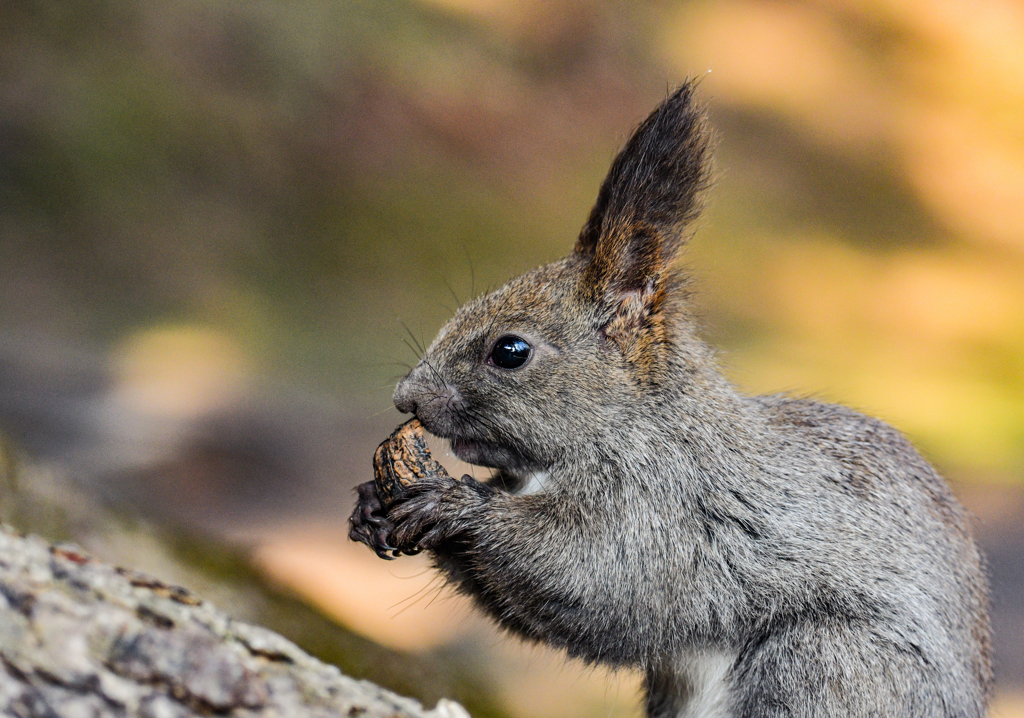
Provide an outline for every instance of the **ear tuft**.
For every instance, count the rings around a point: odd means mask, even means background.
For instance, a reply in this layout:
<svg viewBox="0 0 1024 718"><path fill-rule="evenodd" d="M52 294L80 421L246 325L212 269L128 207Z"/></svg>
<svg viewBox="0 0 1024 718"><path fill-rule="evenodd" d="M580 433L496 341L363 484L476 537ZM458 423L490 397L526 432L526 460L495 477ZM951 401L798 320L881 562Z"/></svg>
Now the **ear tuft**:
<svg viewBox="0 0 1024 718"><path fill-rule="evenodd" d="M682 228L699 214L701 194L710 182L710 137L703 110L694 102L695 82L689 81L669 96L635 131L615 160L599 192L596 203L577 241L574 252L589 262L588 282L597 293L643 291L660 283L682 245Z"/></svg>

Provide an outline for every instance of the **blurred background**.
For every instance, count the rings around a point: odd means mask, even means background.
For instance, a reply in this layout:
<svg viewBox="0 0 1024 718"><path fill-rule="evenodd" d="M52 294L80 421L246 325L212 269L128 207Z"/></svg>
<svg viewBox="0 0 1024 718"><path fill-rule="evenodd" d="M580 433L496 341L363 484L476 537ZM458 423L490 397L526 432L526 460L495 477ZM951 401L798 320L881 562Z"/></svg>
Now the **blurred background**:
<svg viewBox="0 0 1024 718"><path fill-rule="evenodd" d="M999 686L994 715L1024 716L1024 50L1024 7L1016 0L656 0L254 0L10 0L0 3L0 428L15 455L121 513L201 539L201 546L237 546L258 580L390 650L465 674L490 703L477 716L638 716L637 677L582 667L497 634L412 558L387 564L345 538L353 485L369 479L374 446L401 420L389 402L393 384L459 303L571 248L612 158L637 122L685 77L698 77L718 136L716 185L685 261L696 278L698 313L727 373L748 392L794 391L848 404L900 426L945 473L973 514L992 569Z"/></svg>

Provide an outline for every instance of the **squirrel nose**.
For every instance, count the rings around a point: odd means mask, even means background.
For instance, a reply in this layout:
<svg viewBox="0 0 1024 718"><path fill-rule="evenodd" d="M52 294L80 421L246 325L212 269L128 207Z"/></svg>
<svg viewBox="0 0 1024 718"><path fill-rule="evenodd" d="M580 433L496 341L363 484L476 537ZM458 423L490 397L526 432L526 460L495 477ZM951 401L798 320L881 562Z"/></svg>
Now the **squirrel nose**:
<svg viewBox="0 0 1024 718"><path fill-rule="evenodd" d="M393 396L393 400L394 404L399 411L403 413L409 413L416 415L417 405L412 387L411 374L401 380L396 387Z"/></svg>

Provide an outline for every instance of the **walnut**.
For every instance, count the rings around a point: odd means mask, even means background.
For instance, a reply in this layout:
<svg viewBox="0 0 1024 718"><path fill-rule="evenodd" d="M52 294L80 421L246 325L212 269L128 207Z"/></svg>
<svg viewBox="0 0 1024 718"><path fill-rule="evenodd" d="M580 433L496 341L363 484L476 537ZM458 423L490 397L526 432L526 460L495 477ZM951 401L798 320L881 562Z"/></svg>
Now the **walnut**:
<svg viewBox="0 0 1024 718"><path fill-rule="evenodd" d="M422 424L415 418L400 425L377 449L374 456L374 475L377 492L381 502L385 507L402 496L406 488L417 480L429 475L447 475L445 468L433 458L424 438Z"/></svg>

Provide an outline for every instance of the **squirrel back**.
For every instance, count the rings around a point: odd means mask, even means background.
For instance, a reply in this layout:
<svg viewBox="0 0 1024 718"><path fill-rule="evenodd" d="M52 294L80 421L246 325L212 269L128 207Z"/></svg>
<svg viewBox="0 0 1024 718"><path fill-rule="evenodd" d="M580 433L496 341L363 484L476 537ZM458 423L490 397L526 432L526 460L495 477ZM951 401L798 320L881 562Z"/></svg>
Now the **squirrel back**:
<svg viewBox="0 0 1024 718"><path fill-rule="evenodd" d="M685 278L673 266L709 181L709 133L692 84L685 84L643 122L616 158L572 253L461 307L395 391L395 405L415 416L465 461L496 470L490 482L441 478L417 483L412 495L384 509L367 489L353 518L373 515L381 546L408 553L426 549L450 581L511 632L558 647L586 661L639 668L646 676L648 716L816 716L849 715L984 716L992 682L984 570L964 512L936 472L893 427L843 407L784 396L745 397L719 373L712 350L698 338L688 307Z"/></svg>

